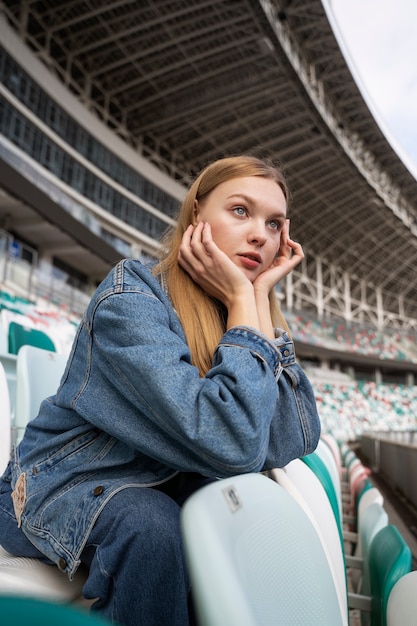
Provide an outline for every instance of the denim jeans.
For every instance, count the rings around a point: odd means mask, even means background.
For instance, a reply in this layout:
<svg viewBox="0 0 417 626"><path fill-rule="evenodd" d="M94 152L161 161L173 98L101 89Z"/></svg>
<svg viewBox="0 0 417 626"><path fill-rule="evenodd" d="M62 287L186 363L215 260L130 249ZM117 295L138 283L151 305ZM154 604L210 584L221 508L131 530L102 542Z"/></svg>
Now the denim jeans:
<svg viewBox="0 0 417 626"><path fill-rule="evenodd" d="M114 495L106 505L94 525L80 559L89 567L89 575L83 589L84 598L97 599L91 609L119 626L186 626L193 622L192 610L189 616L189 584L184 559L180 528L180 508L186 497L209 480L200 476L181 474L158 489L148 488L126 488ZM30 542L17 526L12 504L10 483L0 481L0 544L13 555L39 558L45 562L50 563Z"/></svg>

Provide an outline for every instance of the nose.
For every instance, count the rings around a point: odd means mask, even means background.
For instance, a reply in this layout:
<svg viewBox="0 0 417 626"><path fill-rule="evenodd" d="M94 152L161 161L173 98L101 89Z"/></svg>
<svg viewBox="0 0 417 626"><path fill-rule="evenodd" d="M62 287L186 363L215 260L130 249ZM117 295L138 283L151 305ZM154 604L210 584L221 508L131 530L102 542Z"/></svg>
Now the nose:
<svg viewBox="0 0 417 626"><path fill-rule="evenodd" d="M263 246L267 239L266 232L266 227L264 221L256 220L252 220L250 226L248 234L248 241L253 244L254 243L260 246Z"/></svg>

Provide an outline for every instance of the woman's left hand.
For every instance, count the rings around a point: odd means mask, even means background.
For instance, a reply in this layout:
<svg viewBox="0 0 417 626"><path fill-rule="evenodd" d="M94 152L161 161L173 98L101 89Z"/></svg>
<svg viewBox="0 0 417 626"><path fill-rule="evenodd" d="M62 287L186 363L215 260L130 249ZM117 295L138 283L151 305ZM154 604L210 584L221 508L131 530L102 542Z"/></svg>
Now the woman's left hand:
<svg viewBox="0 0 417 626"><path fill-rule="evenodd" d="M301 245L293 240L289 236L289 226L290 220L287 219L282 230L280 246L278 253L270 267L259 275L255 280L253 284L255 291L262 290L269 293L274 286L284 277L288 274L302 261L305 256Z"/></svg>

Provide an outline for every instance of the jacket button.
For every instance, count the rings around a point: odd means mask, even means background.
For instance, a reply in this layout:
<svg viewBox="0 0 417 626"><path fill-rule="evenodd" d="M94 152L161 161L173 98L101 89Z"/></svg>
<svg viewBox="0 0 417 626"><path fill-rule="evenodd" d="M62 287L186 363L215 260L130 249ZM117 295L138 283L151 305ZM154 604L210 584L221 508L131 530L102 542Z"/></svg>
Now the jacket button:
<svg viewBox="0 0 417 626"><path fill-rule="evenodd" d="M60 558L58 564L59 569L63 571L67 568L67 562L64 558Z"/></svg>
<svg viewBox="0 0 417 626"><path fill-rule="evenodd" d="M104 490L104 487L100 485L94 488L93 493L94 496L98 496L102 494Z"/></svg>
<svg viewBox="0 0 417 626"><path fill-rule="evenodd" d="M288 349L285 349L283 352L283 354L285 357L289 356L290 353Z"/></svg>

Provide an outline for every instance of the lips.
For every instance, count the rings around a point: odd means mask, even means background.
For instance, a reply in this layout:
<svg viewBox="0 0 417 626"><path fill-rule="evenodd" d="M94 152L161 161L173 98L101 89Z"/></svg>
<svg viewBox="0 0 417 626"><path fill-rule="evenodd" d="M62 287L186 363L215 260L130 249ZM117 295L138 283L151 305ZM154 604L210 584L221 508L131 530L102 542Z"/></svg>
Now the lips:
<svg viewBox="0 0 417 626"><path fill-rule="evenodd" d="M262 260L260 255L256 253L247 253L238 255L241 261L241 262L245 267L249 269L253 269L258 268Z"/></svg>
<svg viewBox="0 0 417 626"><path fill-rule="evenodd" d="M244 253L239 255L241 257L242 257L258 262L256 263L261 263L262 260L260 255L256 253Z"/></svg>

